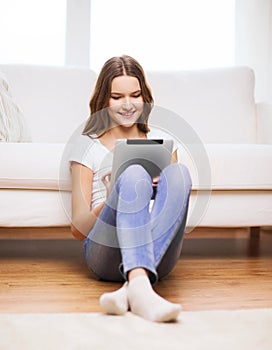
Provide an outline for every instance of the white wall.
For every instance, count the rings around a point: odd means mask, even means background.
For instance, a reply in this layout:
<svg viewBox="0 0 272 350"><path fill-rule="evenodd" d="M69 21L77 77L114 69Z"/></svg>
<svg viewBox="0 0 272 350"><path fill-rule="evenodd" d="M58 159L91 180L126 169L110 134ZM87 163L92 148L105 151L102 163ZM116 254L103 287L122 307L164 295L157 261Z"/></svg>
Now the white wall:
<svg viewBox="0 0 272 350"><path fill-rule="evenodd" d="M66 5L66 44L65 61L66 65L77 66L89 66L90 37L90 0L67 0Z"/></svg>
<svg viewBox="0 0 272 350"><path fill-rule="evenodd" d="M272 103L272 0L236 0L235 37L235 64L240 65L247 65L253 68L255 72L256 80L255 96L257 101L263 101ZM90 35L90 4L91 0L67 0L66 47L66 64L70 65L89 66Z"/></svg>
<svg viewBox="0 0 272 350"><path fill-rule="evenodd" d="M236 29L235 38L236 42L235 49L235 60L237 65L248 65L254 69L256 78L256 101L264 101L272 103L272 21L272 0L236 0Z"/></svg>

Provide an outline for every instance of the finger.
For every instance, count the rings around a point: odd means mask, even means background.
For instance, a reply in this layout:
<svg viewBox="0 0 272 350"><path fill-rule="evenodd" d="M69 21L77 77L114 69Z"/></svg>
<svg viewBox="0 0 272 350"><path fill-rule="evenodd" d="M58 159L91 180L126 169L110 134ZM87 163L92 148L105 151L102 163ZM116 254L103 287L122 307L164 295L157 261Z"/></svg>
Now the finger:
<svg viewBox="0 0 272 350"><path fill-rule="evenodd" d="M159 180L159 176L157 176L152 179L153 183L157 183Z"/></svg>
<svg viewBox="0 0 272 350"><path fill-rule="evenodd" d="M111 178L111 174L109 172L108 174L104 174L101 178L101 179L103 183L104 184L109 183Z"/></svg>

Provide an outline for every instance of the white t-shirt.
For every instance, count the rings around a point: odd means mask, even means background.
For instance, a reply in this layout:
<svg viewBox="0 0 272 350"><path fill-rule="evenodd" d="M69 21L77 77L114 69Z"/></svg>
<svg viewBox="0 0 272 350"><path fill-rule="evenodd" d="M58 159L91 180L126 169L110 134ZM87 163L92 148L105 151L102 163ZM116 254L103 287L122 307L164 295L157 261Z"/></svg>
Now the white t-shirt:
<svg viewBox="0 0 272 350"><path fill-rule="evenodd" d="M86 135L79 135L76 140L73 141L73 145L72 150L69 156L69 161L79 163L87 167L93 171L92 197L91 208L93 209L101 203L106 200L106 190L100 178L105 174L111 171L113 159L113 153L106 148L100 141L98 138L92 138ZM166 132L158 128L150 128L150 132L147 133L147 139L173 139L174 143L173 152L178 149L178 144L174 138Z"/></svg>

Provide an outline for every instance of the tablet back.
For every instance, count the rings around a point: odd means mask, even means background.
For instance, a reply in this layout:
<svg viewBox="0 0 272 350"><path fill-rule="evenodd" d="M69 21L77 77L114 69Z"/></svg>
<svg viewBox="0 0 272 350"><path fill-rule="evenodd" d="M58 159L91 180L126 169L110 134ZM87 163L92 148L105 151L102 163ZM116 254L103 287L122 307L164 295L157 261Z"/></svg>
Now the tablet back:
<svg viewBox="0 0 272 350"><path fill-rule="evenodd" d="M120 139L116 141L113 158L113 163L111 177L111 189L117 179L124 170L129 166L133 164L140 164L145 168L152 178L158 176L163 169L170 164L172 155L173 145L173 140L153 139Z"/></svg>

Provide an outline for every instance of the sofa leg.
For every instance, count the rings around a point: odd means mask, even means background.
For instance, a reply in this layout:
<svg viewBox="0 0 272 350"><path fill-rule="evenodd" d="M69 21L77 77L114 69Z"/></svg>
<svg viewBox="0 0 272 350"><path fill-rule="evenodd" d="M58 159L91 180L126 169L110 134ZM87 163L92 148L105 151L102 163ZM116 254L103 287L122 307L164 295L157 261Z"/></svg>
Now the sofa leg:
<svg viewBox="0 0 272 350"><path fill-rule="evenodd" d="M248 255L252 257L258 257L260 252L260 227L250 227L250 236L248 242Z"/></svg>
<svg viewBox="0 0 272 350"><path fill-rule="evenodd" d="M260 227L250 227L250 238L254 238L254 239L258 238L259 240L260 236Z"/></svg>

